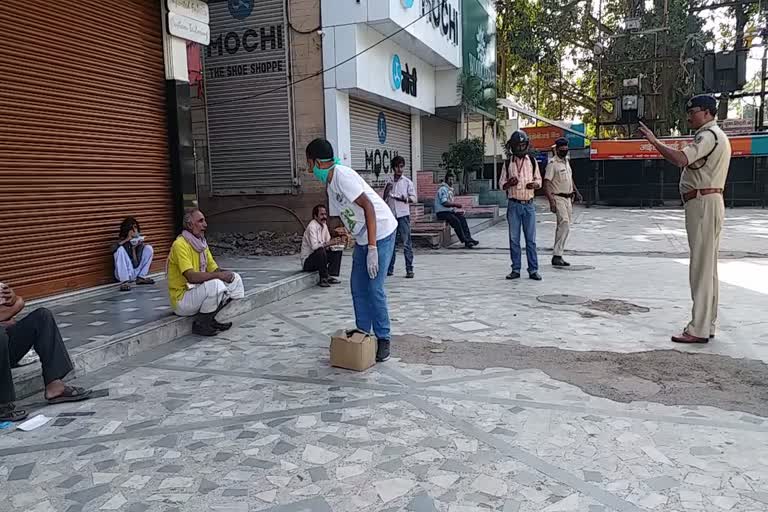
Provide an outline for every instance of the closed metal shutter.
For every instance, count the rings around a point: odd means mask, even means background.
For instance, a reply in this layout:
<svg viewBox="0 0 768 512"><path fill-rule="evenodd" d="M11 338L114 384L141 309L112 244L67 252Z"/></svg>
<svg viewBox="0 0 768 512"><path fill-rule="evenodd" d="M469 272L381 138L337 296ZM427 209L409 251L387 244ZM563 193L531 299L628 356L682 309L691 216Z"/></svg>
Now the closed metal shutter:
<svg viewBox="0 0 768 512"><path fill-rule="evenodd" d="M290 193L294 184L292 133L288 83L288 68L284 0L261 0L257 2L241 2L238 7L235 2L220 1L210 2L211 42L204 55L212 189L213 195L263 194Z"/></svg>
<svg viewBox="0 0 768 512"><path fill-rule="evenodd" d="M148 242L155 248L155 268L162 268L173 236L173 220L165 96L165 83L160 11L157 0L106 3L100 0L78 0L45 3L45 8L31 9L28 0L4 0L0 5L0 24L6 28L2 69L0 141L0 281L11 284L20 295L31 298L113 281L113 261L109 246L116 240L120 221L126 216L137 216Z"/></svg>
<svg viewBox="0 0 768 512"><path fill-rule="evenodd" d="M412 164L411 155L411 120L410 115L361 101L355 98L350 98L351 158L353 168L371 184L375 186L380 185L390 174L390 160L398 154L406 159L406 169L410 169Z"/></svg>
<svg viewBox="0 0 768 512"><path fill-rule="evenodd" d="M434 116L422 118L422 170L439 171L442 160L442 154L448 151L451 144L457 142L457 124L452 122Z"/></svg>

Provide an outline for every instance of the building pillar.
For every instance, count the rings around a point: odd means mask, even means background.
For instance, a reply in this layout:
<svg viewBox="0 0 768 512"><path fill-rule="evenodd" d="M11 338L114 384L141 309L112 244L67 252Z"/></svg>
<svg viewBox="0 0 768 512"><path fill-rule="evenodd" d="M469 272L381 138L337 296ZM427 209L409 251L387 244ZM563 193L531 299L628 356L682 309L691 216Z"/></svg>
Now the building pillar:
<svg viewBox="0 0 768 512"><path fill-rule="evenodd" d="M326 139L330 141L335 150L335 155L341 159L343 165L351 166L351 134L349 104L349 95L345 92L339 91L333 87L329 89L325 89L324 94L326 129Z"/></svg>
<svg viewBox="0 0 768 512"><path fill-rule="evenodd" d="M411 143L412 149L411 160L411 178L413 182L417 197L418 197L418 184L417 173L422 170L422 136L421 115L417 113L411 113Z"/></svg>
<svg viewBox="0 0 768 512"><path fill-rule="evenodd" d="M160 0L160 11L163 28L163 41L166 78L166 104L168 128L168 145L174 209L174 223L177 231L181 232L184 209L198 205L196 188L194 142L192 132L192 121L190 99L190 91L187 62L187 45L186 41L168 34L166 25L167 13L165 0Z"/></svg>

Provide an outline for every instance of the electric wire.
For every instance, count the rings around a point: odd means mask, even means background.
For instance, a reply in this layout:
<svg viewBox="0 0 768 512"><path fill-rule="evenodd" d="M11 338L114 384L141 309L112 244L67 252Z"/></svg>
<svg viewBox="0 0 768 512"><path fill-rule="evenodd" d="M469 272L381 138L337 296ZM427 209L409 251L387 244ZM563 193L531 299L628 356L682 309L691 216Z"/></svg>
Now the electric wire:
<svg viewBox="0 0 768 512"><path fill-rule="evenodd" d="M386 36L382 39L352 56L328 68L299 79L295 80L260 93L251 95L208 103L208 106L216 106L236 102L255 99L293 86L319 76L354 60L360 56L407 29L433 12L429 10L408 24L402 27L391 34Z"/></svg>

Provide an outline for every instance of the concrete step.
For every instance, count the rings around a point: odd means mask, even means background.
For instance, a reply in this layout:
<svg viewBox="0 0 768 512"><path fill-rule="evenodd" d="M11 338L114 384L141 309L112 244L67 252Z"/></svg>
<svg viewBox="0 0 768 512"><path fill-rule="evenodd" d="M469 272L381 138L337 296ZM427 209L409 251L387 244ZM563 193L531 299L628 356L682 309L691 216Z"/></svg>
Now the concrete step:
<svg viewBox="0 0 768 512"><path fill-rule="evenodd" d="M475 207L479 206L479 195L475 194L467 194L463 195L458 195L454 197L454 202L462 205L466 209Z"/></svg>
<svg viewBox="0 0 768 512"><path fill-rule="evenodd" d="M483 205L481 206L473 207L466 210L465 214L467 218L493 218L499 215L499 205Z"/></svg>
<svg viewBox="0 0 768 512"><path fill-rule="evenodd" d="M128 329L111 336L103 336L69 351L76 370L70 374L68 378L80 377L126 358L137 354L191 333L193 319L178 317L169 313L167 316L132 329ZM233 302L222 312L220 320L235 317L307 289L318 283L318 273L297 273L291 276L264 286L248 290L243 300ZM34 362L13 370L13 375L17 396L20 399L41 391L44 387L38 359ZM39 306L48 306L44 302Z"/></svg>

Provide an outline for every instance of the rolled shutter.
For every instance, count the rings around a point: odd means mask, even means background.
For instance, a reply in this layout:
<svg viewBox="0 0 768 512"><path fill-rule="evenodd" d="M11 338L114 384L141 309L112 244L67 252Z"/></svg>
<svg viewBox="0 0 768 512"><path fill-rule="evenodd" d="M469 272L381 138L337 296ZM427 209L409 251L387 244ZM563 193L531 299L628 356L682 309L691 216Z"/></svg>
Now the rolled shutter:
<svg viewBox="0 0 768 512"><path fill-rule="evenodd" d="M422 118L422 170L438 171L442 162L442 154L448 151L451 144L457 142L457 124L452 122L434 116Z"/></svg>
<svg viewBox="0 0 768 512"><path fill-rule="evenodd" d="M98 0L75 0L45 3L45 8L32 8L27 0L4 0L0 5L0 24L11 29L4 41L0 106L3 118L0 128L0 280L12 285L20 295L30 298L113 281L113 263L110 247L116 239L120 222L125 216L136 216L148 241L155 249L155 268L162 268L173 236L173 220L166 117L164 65L159 4L154 0L108 3Z"/></svg>
<svg viewBox="0 0 768 512"><path fill-rule="evenodd" d="M288 82L288 68L284 0L261 0L252 3L252 11L246 17L234 17L229 1L210 1L211 44L205 51L206 92L212 191L214 195L262 194L291 193L294 185L294 176L292 150L292 127Z"/></svg>
<svg viewBox="0 0 768 512"><path fill-rule="evenodd" d="M381 184L390 174L390 160L398 154L406 159L406 168L410 169L412 164L411 155L411 115L361 101L355 98L350 98L351 158L353 168L370 183L374 185ZM380 134L380 119L384 120L386 134Z"/></svg>

